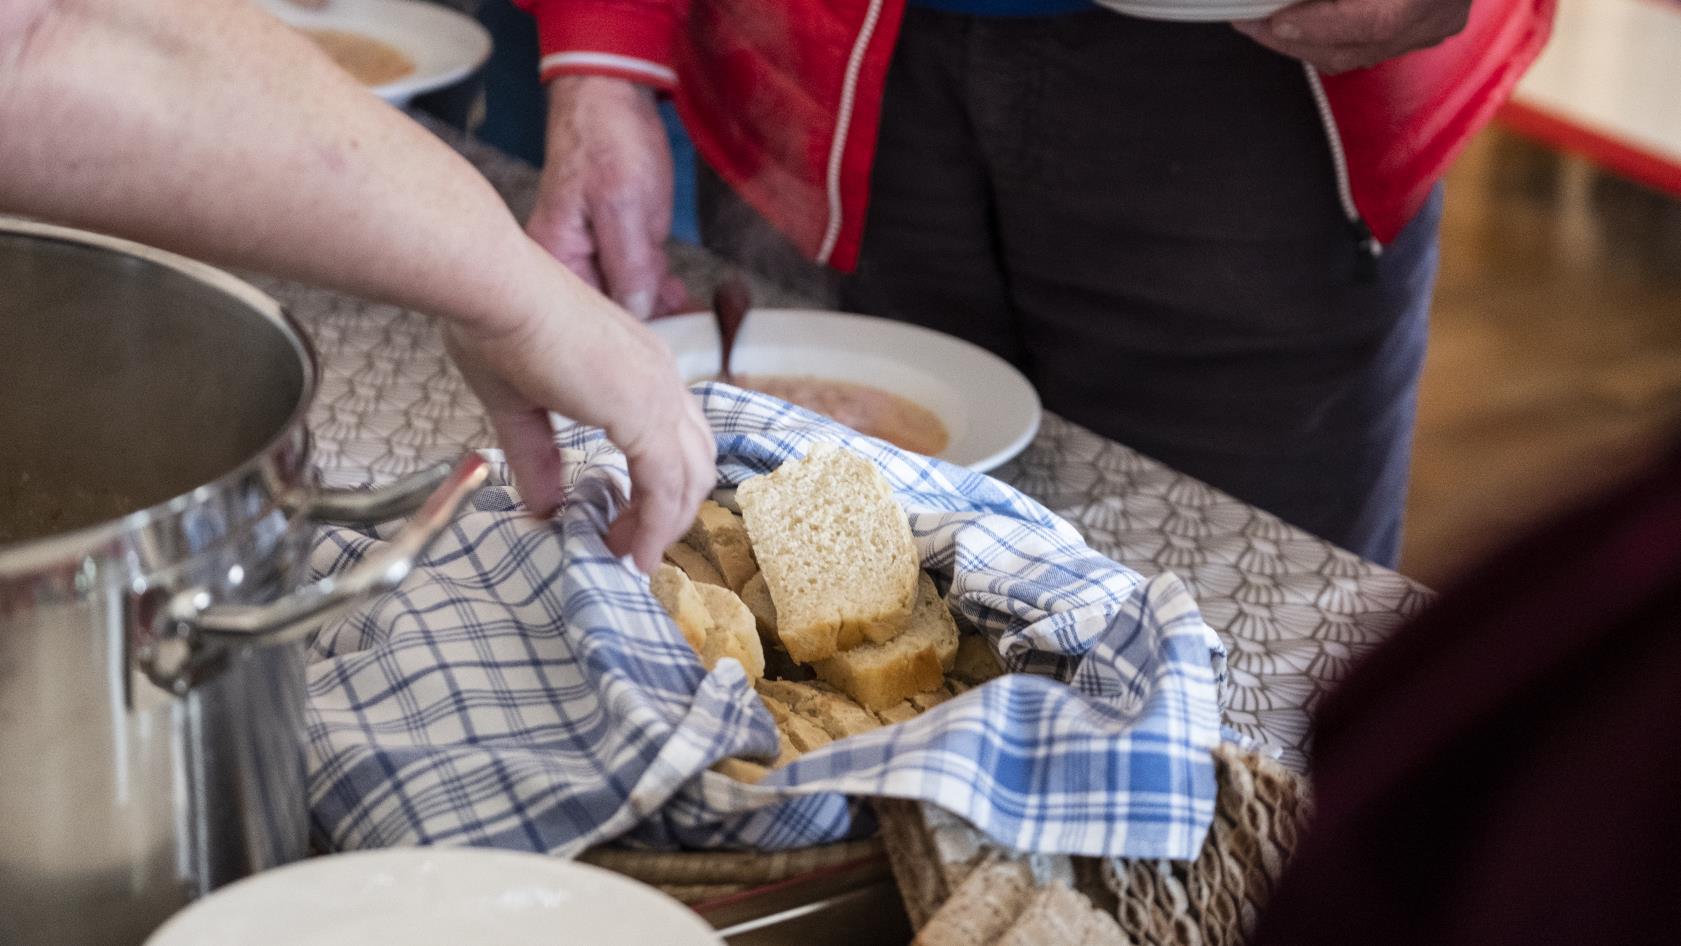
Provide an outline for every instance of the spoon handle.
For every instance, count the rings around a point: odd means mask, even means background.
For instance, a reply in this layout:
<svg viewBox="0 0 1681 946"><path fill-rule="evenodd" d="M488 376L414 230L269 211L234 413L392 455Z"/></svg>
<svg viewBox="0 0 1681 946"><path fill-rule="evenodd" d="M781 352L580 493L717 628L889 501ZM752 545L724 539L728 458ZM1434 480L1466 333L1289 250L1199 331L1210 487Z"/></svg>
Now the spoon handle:
<svg viewBox="0 0 1681 946"><path fill-rule="evenodd" d="M720 379L732 384L735 380L731 367L731 356L737 334L751 306L751 295L745 280L737 273L731 272L716 287L713 298L713 312L718 325L720 344Z"/></svg>

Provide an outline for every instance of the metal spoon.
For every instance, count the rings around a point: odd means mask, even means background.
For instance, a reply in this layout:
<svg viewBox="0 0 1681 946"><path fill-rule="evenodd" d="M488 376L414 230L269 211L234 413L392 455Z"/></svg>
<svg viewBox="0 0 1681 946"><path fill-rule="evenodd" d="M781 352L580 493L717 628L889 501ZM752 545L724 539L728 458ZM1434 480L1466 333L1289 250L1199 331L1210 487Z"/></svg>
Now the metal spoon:
<svg viewBox="0 0 1681 946"><path fill-rule="evenodd" d="M715 288L712 303L712 309L719 329L720 362L719 379L727 383L736 383L730 367L731 355L738 331L751 306L751 293L745 281L738 273L731 272Z"/></svg>

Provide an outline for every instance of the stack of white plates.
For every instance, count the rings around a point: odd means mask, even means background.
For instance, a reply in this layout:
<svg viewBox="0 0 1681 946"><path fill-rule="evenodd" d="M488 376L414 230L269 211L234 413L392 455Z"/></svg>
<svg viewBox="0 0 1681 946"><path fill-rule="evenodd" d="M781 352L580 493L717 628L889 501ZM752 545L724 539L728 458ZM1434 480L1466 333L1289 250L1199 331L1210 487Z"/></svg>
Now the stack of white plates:
<svg viewBox="0 0 1681 946"><path fill-rule="evenodd" d="M1093 0L1100 5L1123 14L1148 19L1194 22L1224 22L1263 19L1291 4L1296 0Z"/></svg>

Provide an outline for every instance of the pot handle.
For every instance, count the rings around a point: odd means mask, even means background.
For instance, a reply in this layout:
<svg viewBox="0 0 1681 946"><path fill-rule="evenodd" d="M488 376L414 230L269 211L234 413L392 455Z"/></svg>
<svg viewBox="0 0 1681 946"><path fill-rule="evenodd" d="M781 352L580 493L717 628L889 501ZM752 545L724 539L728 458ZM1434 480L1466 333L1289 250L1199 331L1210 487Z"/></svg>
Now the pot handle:
<svg viewBox="0 0 1681 946"><path fill-rule="evenodd" d="M385 488L368 491L335 491L319 493L304 505L303 513L321 521L364 525L399 516L426 498L397 536L344 573L324 577L267 604L213 604L204 589L182 592L168 603L168 618L185 638L229 644L277 644L297 639L335 613L368 596L395 589L473 493L486 482L490 470L484 458L471 452L450 468L442 466L407 477Z"/></svg>
<svg viewBox="0 0 1681 946"><path fill-rule="evenodd" d="M454 462L445 461L382 486L352 489L323 488L312 491L300 502L293 504L291 512L319 523L360 528L369 527L414 513L431 496L443 488L452 474L460 475L469 464L484 465L484 459L477 453L471 453ZM476 483L469 489L475 489L483 483Z"/></svg>

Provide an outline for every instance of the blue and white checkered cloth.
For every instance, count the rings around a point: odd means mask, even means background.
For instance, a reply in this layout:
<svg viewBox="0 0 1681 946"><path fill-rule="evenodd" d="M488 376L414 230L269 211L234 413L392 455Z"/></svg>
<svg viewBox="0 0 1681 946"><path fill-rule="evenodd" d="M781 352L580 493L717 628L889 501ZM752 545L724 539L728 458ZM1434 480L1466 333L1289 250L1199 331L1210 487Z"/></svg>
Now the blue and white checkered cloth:
<svg viewBox="0 0 1681 946"><path fill-rule="evenodd" d="M308 706L311 806L318 839L335 849L426 843L487 845L572 855L611 839L652 847L783 849L846 838L871 828L858 798L881 796L924 800L955 812L1004 845L1033 852L1161 858L1194 858L1212 818L1216 789L1209 751L1221 737L1217 693L1225 654L1183 585L1169 574L1147 580L1088 549L1072 526L1008 486L952 465L910 455L783 402L721 385L697 387L718 439L720 478L732 484L774 468L820 441L836 441L877 463L907 510L924 566L949 583L948 604L991 639L1013 671L905 723L834 742L750 785L708 770L726 757L774 757L779 743L773 721L734 660L707 672L637 574L608 552L601 537L626 487L623 458L595 429L573 429L562 436L573 479L569 505L550 522L529 518L506 486L484 489L399 590L322 629L311 645ZM357 531L325 531L313 555L319 572L347 569L379 541Z"/></svg>

